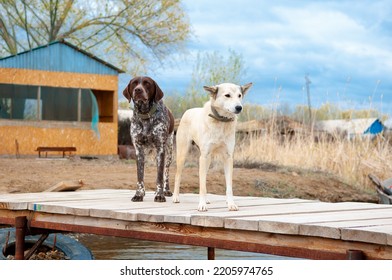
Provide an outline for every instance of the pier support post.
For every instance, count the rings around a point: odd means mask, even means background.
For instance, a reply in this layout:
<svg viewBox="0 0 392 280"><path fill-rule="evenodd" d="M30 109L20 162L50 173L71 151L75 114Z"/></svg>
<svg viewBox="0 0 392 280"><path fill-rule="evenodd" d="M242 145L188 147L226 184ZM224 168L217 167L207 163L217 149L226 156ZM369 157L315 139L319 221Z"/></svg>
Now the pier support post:
<svg viewBox="0 0 392 280"><path fill-rule="evenodd" d="M26 233L27 217L25 216L19 216L15 218L15 260L24 260L24 256L25 238Z"/></svg>
<svg viewBox="0 0 392 280"><path fill-rule="evenodd" d="M213 247L208 247L208 260L215 260L215 248Z"/></svg>
<svg viewBox="0 0 392 280"><path fill-rule="evenodd" d="M365 260L366 258L363 252L364 251L358 250L347 250L346 253L346 259L349 260Z"/></svg>

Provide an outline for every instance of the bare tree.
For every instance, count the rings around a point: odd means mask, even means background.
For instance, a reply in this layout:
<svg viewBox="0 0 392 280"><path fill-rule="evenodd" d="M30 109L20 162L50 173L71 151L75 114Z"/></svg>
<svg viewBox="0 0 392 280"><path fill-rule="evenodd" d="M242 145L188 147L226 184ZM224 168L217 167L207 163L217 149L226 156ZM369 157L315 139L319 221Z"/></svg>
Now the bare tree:
<svg viewBox="0 0 392 280"><path fill-rule="evenodd" d="M64 39L115 64L120 66L133 74L146 69L150 62L161 62L172 53L182 49L191 32L189 21L179 0L110 0L92 0L88 1L76 0L0 0L0 56L10 55L58 40Z"/></svg>

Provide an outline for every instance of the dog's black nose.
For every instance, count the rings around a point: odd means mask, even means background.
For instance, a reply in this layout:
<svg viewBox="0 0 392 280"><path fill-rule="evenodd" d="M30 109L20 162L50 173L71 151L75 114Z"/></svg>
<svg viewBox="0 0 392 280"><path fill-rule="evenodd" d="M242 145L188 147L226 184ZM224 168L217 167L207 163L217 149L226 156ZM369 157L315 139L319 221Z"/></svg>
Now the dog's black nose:
<svg viewBox="0 0 392 280"><path fill-rule="evenodd" d="M242 111L243 107L239 105L238 104L235 108L237 113L240 113Z"/></svg>

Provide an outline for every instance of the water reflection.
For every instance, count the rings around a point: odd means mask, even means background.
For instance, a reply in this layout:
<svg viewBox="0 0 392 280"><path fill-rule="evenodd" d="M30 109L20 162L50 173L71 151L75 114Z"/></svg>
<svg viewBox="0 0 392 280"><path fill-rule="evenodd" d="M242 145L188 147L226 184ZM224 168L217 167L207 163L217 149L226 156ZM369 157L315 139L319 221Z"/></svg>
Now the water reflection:
<svg viewBox="0 0 392 280"><path fill-rule="evenodd" d="M203 260L207 259L207 248L158 242L144 241L127 238L114 237L86 234L74 234L73 236L90 249L97 260L182 260L195 260L199 259ZM228 250L216 249L215 254L215 259L225 260L234 259L265 260L290 259L283 257L263 254L234 251Z"/></svg>

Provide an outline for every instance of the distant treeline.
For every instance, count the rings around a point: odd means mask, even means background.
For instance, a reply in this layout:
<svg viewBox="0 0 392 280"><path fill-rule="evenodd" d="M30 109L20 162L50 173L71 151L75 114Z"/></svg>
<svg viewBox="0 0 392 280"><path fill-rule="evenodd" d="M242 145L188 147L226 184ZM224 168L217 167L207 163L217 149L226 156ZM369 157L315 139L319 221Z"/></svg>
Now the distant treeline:
<svg viewBox="0 0 392 280"><path fill-rule="evenodd" d="M297 121L304 123L308 123L310 122L308 105L298 105L294 107L290 107L289 105L284 105L274 109L259 105L246 103L244 105L244 111L239 116L240 121L256 120L267 119L276 116L287 116ZM383 115L375 109L341 109L336 105L332 103L326 103L317 108L312 108L311 112L312 116L312 121L317 121L335 119L345 119L368 118L378 118L383 121L387 119L388 115ZM173 113L176 118L181 118L182 114L189 108L200 107L209 99L208 95L185 95L174 94L170 95L166 95L164 101ZM129 108L129 103L124 101L119 104L119 108L125 109Z"/></svg>

